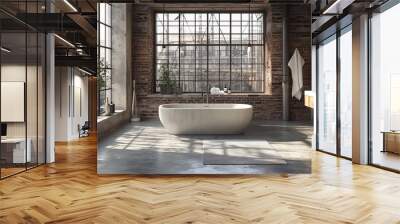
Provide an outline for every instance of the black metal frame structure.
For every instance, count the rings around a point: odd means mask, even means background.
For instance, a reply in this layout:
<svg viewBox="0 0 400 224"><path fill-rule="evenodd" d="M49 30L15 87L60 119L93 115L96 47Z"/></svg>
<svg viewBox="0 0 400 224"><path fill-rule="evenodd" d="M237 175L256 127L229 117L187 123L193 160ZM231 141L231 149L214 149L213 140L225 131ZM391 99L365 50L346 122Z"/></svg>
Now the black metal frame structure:
<svg viewBox="0 0 400 224"><path fill-rule="evenodd" d="M341 69L340 64L340 38L343 33L352 32L348 30L351 25L351 19L352 18L348 17L343 19L346 20L340 24L336 24L329 30L324 33L322 33L316 45L316 100L317 104L316 111L316 147L317 151L323 152L332 155L340 157L349 160L353 160L350 158L342 155L341 150L341 128L340 105L341 101L340 92ZM319 121L320 123L319 114L319 108L318 104L319 100L319 91L320 87L319 72L319 46L322 42L326 41L334 36L334 40L331 41L336 41L336 95L336 141L336 149L335 153L329 152L324 150L320 148L319 143Z"/></svg>
<svg viewBox="0 0 400 224"><path fill-rule="evenodd" d="M368 13L368 37L367 35L368 43L368 54L367 58L368 74L368 115L368 156L368 164L375 167L393 172L400 173L400 170L398 170L383 166L378 164L374 164L373 159L372 124L372 96L371 98L372 90L372 85L371 81L372 71L372 63L371 59L372 55L372 50L371 52L372 44L371 21L373 13L381 13L400 3L400 0L390 0L375 8L371 9L366 9L365 12ZM331 27L324 31L316 37L313 41L316 45L316 61L318 62L318 45L320 42L328 38L332 35L337 35L336 39L341 37L336 34L341 34L339 30L351 23L351 15L349 15L342 19L349 20L343 22L339 20L338 23L343 23L339 26L335 25ZM317 105L316 110L316 145L317 151L323 152L334 156L338 156L346 159L351 160L351 158L345 157L340 153L340 147L337 148L336 154L324 151L324 150L319 148L318 137L319 130L318 129L319 125L319 121L318 114L319 107ZM316 67L317 73L316 79L317 87L317 93L319 87L318 72L319 68L317 63ZM340 142L340 137L341 136L337 135L338 140L337 143ZM316 94L316 100L318 103L318 94ZM338 117L336 122L340 122L340 117ZM341 83L337 82L337 86ZM339 98L339 91L337 97ZM338 125L339 129L340 129L340 124ZM337 43L338 46L341 43ZM340 102L340 98L339 100L336 102ZM337 132L340 133L340 130Z"/></svg>
<svg viewBox="0 0 400 224"><path fill-rule="evenodd" d="M249 93L264 93L265 89L265 19L265 13L261 11L242 12L225 12L221 11L215 12L178 12L174 11L162 12L158 11L154 13L154 28L155 32L154 37L154 62L155 80L153 88L154 92L158 93L159 73L160 66L166 64L169 70L174 70L179 89L184 93L196 93L207 92L213 86L232 88L232 92ZM249 21L243 19L243 15L251 15L251 23L250 30L254 25L253 15L262 15L262 21L257 26L261 27L261 32L255 33L251 31L245 34L232 32L232 22L239 24L241 31L243 28L243 21ZM243 79L244 74L244 65L250 65L253 75L255 66L259 66L261 74L255 74L261 78L250 81L258 84L262 88L255 90L244 90L243 83L247 81ZM178 21L178 32L174 33L170 32L170 22L162 21L162 33L157 32L157 16L162 14L161 18L169 17L169 15L177 15ZM193 33L184 33L185 21L182 20L184 14L190 14L194 15L194 21L190 21L195 29ZM223 33L221 29L221 14L229 15L229 21L222 21L229 24L229 33ZM191 79L183 80L185 68L187 65L195 67ZM251 45L251 62L246 64L243 63L245 57L243 52ZM178 52L177 63L171 63L170 48L175 48ZM216 20L218 32L216 33L210 32L210 26L215 27L209 24L215 22L210 19L213 15ZM191 58L187 59L181 56L191 51L185 51L181 49L192 48L194 54ZM182 43L186 36L184 35L189 35L194 36L192 43ZM229 69L229 78L225 78L221 71L223 66ZM198 39L200 33L206 36L206 43L200 43ZM236 67L235 59L241 64L237 69L237 78L233 73L233 67ZM239 43L232 43L232 35L240 35ZM221 43L221 38L224 34L230 37L227 43ZM240 14L240 21L232 21L232 14ZM177 37L178 43L169 43L171 35ZM261 58L257 58L253 55L257 47L261 54ZM232 53L236 49L239 48L239 58L235 58ZM199 68L207 68L201 74L206 77L199 78ZM166 58L160 58L160 53L166 48ZM222 52L229 51L229 57L221 57ZM197 20L199 14L205 15L207 19ZM204 54L201 59L197 58L200 49ZM239 83L240 88L236 89L233 85L234 82ZM217 74L217 77L210 77L211 71ZM199 33L199 27L204 28L205 32ZM195 61L192 63L185 63L184 60L190 60ZM252 36L250 41L242 37ZM192 88L184 88L184 83ZM257 59L261 63L254 63ZM217 37L216 40L210 36ZM215 51L217 56L213 56ZM256 35L257 40L253 39ZM203 85L198 86L201 82ZM214 48L214 51L209 51ZM162 41L159 41L161 37Z"/></svg>
<svg viewBox="0 0 400 224"><path fill-rule="evenodd" d="M98 74L98 103L97 114L100 115L105 111L102 111L102 106L104 106L105 100L109 91L110 99L108 100L112 101L112 5L109 3L97 3L97 15L97 49L98 71L104 70L106 74L104 78L101 74ZM101 12L101 4L105 5L104 6L104 12ZM104 43L101 43L101 38L104 34ZM101 15L104 15L103 20L105 21L101 21ZM102 94L104 97L102 100ZM109 11L107 14L107 9ZM102 73L101 71L97 73ZM109 58L106 56L109 55ZM110 38L110 40L107 39Z"/></svg>
<svg viewBox="0 0 400 224"><path fill-rule="evenodd" d="M400 170L395 169L382 165L374 163L373 158L373 147L372 116L372 92L373 94L372 85L372 24L371 22L373 17L373 13L382 13L391 8L399 4L400 4L400 0L389 0L375 9L368 10L368 48L368 54L367 58L368 62L368 103L367 108L368 106L368 164L375 167L393 172L400 173Z"/></svg>
<svg viewBox="0 0 400 224"><path fill-rule="evenodd" d="M1 159L0 162L0 180L26 171L37 167L46 163L47 161L47 155L46 151L47 145L47 132L46 128L47 124L47 115L46 111L47 105L46 106L47 84L46 80L47 74L47 40L46 33L36 29L20 20L15 18L18 23L20 23L24 30L6 32L8 31L2 31L0 22L0 46L2 46L3 34L7 33L24 35L25 70L24 93L24 125L25 157L24 169L4 176L2 172ZM28 156L27 152L28 142L28 102L27 98L28 80L28 64L30 64L35 62L36 86L36 122L32 123L36 126L36 135L29 138L36 141L36 161L28 162ZM42 72L42 82L43 86L42 99L42 108L44 114L40 118L39 109L39 73L40 57L44 60ZM35 10L39 13L39 3L46 4L46 0L19 0L25 12L28 12L27 4L36 4ZM39 120L41 120L43 130L42 143L42 154L39 158L39 149L40 145L39 140ZM33 49L29 44L33 44L36 57L33 61L28 57L28 48ZM2 56L3 52L0 52L0 68L4 65ZM39 53L40 39L43 45L42 54ZM35 39L32 43L28 40L31 35ZM2 146L0 143L0 160L2 153ZM0 69L0 83L2 80L2 74ZM2 109L0 104L0 110ZM47 12L47 7L45 9Z"/></svg>

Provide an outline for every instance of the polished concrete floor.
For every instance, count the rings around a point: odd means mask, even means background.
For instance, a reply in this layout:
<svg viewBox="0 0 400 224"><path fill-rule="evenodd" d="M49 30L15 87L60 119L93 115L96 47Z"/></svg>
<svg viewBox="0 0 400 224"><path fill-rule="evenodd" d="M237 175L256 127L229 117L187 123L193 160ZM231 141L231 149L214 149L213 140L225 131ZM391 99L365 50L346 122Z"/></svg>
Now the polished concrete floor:
<svg viewBox="0 0 400 224"><path fill-rule="evenodd" d="M311 173L311 144L312 126L308 124L291 122L254 121L243 135L171 135L164 129L158 120L149 120L140 122L127 124L111 135L99 140L98 155L98 174L105 174L255 174L278 173ZM247 146L256 145L267 145L272 154L279 157L283 162L259 163L248 162L250 165L240 163L233 165L228 162L241 160L240 154L234 154L220 146L222 162L228 161L226 165L212 165L205 160L205 145L215 144L224 146L237 141ZM240 150L241 154L261 154L261 147L247 147L249 150Z"/></svg>

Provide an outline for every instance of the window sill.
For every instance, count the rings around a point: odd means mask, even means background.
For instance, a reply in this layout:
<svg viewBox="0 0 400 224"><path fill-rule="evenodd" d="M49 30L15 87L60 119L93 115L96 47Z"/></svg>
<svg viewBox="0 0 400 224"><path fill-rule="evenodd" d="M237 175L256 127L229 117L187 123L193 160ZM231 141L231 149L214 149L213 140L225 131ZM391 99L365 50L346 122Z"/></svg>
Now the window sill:
<svg viewBox="0 0 400 224"><path fill-rule="evenodd" d="M126 110L116 110L115 113L114 113L109 116L101 115L97 116L97 123L100 123L115 116L116 116L125 111Z"/></svg>

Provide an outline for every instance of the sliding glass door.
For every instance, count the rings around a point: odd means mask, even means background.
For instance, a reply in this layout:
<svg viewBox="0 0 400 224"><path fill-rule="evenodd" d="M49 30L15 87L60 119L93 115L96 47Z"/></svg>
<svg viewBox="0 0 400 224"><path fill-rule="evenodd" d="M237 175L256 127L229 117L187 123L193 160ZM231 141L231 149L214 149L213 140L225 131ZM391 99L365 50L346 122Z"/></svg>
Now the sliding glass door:
<svg viewBox="0 0 400 224"><path fill-rule="evenodd" d="M397 27L400 20L400 3L387 10L373 15L371 19L371 52L370 115L370 137L372 142L371 146L370 157L372 164L396 170L400 170L400 71L400 66L398 53L400 52L400 33Z"/></svg>
<svg viewBox="0 0 400 224"><path fill-rule="evenodd" d="M317 149L326 152L347 158L352 158L352 26L348 25L325 40L319 43L317 50L317 69L318 73L317 82L318 89L317 96L317 137Z"/></svg>
<svg viewBox="0 0 400 224"><path fill-rule="evenodd" d="M336 35L334 35L319 44L317 51L318 75L317 101L318 109L318 118L317 149L331 153L336 153L337 126L336 123L336 99L337 93L336 89L337 77L337 65L336 67L337 56Z"/></svg>

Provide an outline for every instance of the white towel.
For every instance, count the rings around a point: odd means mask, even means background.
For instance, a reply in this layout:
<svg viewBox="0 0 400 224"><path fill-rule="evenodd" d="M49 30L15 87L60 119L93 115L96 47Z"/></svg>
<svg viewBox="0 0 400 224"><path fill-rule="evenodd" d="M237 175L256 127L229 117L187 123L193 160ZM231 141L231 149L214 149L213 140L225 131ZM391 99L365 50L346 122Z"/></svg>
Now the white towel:
<svg viewBox="0 0 400 224"><path fill-rule="evenodd" d="M288 64L291 70L292 80L293 81L292 88L292 97L299 99L297 100L301 100L302 96L303 80L303 73L302 69L304 65L305 62L297 48L296 48L293 55L290 60Z"/></svg>

